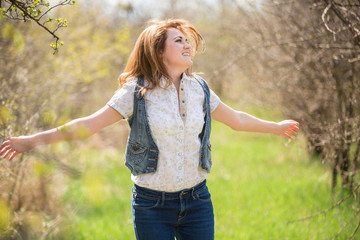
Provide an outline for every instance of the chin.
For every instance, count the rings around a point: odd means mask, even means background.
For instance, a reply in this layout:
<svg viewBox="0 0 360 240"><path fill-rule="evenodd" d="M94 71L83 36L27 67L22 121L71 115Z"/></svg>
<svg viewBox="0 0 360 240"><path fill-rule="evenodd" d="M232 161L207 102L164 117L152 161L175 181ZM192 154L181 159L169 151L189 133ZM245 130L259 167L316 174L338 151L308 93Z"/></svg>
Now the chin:
<svg viewBox="0 0 360 240"><path fill-rule="evenodd" d="M187 68L191 67L193 63L191 59L190 61L187 61L185 65L186 65L186 69Z"/></svg>

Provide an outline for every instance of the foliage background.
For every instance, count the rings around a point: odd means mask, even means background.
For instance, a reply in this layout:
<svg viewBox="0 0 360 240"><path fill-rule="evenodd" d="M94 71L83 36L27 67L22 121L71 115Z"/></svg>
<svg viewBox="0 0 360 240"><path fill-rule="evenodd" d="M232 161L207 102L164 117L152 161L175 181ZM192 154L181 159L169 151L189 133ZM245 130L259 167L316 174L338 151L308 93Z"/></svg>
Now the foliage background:
<svg viewBox="0 0 360 240"><path fill-rule="evenodd" d="M228 0L162 1L106 1L77 1L75 5L59 7L49 13L49 17L67 19L68 28L62 28L57 32L64 44L54 56L50 45L55 39L31 21L21 22L1 17L0 22L0 132L1 140L5 140L7 136L26 135L61 125L72 119L90 114L103 106L117 89L117 78L123 69L137 37L150 18L185 18L194 24L204 36L207 44L207 52L196 56L193 70L203 73L212 88L223 100L236 108L270 120L293 118L301 122L303 140L299 140L298 151L308 150L299 157L284 156L288 173L300 160L305 162L320 160L331 172L316 170L305 173L308 178L321 178L326 172L327 176L321 186L334 189L335 193L326 192L326 198L317 209L323 209L350 193L354 196L352 203L330 219L346 216L323 232L310 231L310 239L322 239L323 233L327 236L336 236L332 228L344 233L340 239L354 237L358 224L347 224L349 215L354 223L359 223L358 193L359 115L359 45L356 31L359 27L359 12L358 3L350 1L344 5L330 1L254 1L250 4L243 1ZM122 148L126 142L128 128L125 120L82 142L67 142L38 148L20 156L12 162L0 161L0 239L48 239L66 236L66 221L73 220L75 225L79 211L97 211L104 202L100 196L107 200L113 186L106 179L107 173L96 172L96 166L89 167L86 160L97 161L105 151L106 161L99 161L104 169L111 167L115 158L122 155ZM231 148L213 153L220 159L228 159L242 154ZM220 170L214 174L213 186L216 192L223 187L217 184L218 178L234 175L218 166ZM220 131L214 132L212 141L227 141L238 138L230 133L223 136ZM280 192L267 192L275 197L288 196L290 205L300 196ZM348 26L330 9L336 6L353 25ZM111 178L131 189L131 182L111 174ZM264 229L264 239L278 239L280 235ZM289 149L272 150L273 146L266 148L266 155L273 156ZM316 201L315 190L306 184L307 197ZM270 218L282 223L302 216L295 214L282 222L270 214ZM277 164L271 161L268 169L261 168L260 176L271 172L270 166ZM255 135L254 142L261 146L266 146L260 136ZM241 168L244 161L227 165L232 169ZM254 154L262 149L258 149L241 158L256 158ZM82 204L75 201L76 197L90 203L83 208ZM255 177L242 172L238 175L250 180ZM218 228L222 231L228 223L224 218ZM250 195L255 201L260 199L258 191ZM223 201L216 194L213 204L218 204ZM85 214L84 226L92 226L86 219L92 218ZM242 236L254 240L254 232ZM297 231L290 239L294 239L304 233ZM274 189L280 189L284 182L280 180ZM253 171L256 167L250 164L246 171ZM243 221L253 221L255 216L251 216ZM236 143L241 146L245 140L239 139ZM227 237L240 236L238 231ZM91 239L90 235L83 234L83 239ZM261 225L250 226L259 231ZM280 212L281 206L276 205L275 210ZM226 235L219 234L220 239L226 239ZM296 190L297 182L289 189ZM226 185L233 190L237 185ZM265 197L267 203L275 201ZM246 145L243 151L254 146ZM264 136L265 141L275 141ZM230 150L236 155L228 156ZM92 232L86 227L83 232ZM101 180L94 182L94 176ZM235 183L242 180L236 177ZM304 215L311 214L305 210Z"/></svg>

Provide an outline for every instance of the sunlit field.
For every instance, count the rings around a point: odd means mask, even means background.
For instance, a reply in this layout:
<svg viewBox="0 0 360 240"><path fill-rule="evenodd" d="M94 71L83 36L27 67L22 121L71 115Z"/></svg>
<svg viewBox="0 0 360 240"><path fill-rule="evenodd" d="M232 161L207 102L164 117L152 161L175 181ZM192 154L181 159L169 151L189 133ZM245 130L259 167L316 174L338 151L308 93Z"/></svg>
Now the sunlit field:
<svg viewBox="0 0 360 240"><path fill-rule="evenodd" d="M15 158L10 161L0 158L0 240L92 240L135 239L131 214L132 184L129 171L124 164L124 152L129 129L125 121L113 125L86 139L46 144L62 138L73 139L85 137L95 129L102 111L91 115L103 107L114 95L119 86L119 75L125 72L139 71L125 66L149 67L142 61L136 65L130 56L138 56L136 43L140 34L155 20L182 19L189 22L185 28L179 28L191 45L192 66L188 69L204 78L215 93L232 107L263 119L278 121L290 118L300 122L300 131L295 139L289 140L283 137L257 133L235 132L226 126L213 122L211 139L213 166L207 180L215 211L215 240L284 240L360 239L360 100L360 1L329 1L307 0L300 1L242 0L193 0L189 1L147 0L82 1L0 0L0 157ZM158 77L159 69L176 85L179 72L174 80L172 64L164 64L150 67L155 71L150 75ZM149 44L166 43L169 38L167 32L164 39L144 41ZM165 47L151 55L164 60ZM196 32L185 30L193 25ZM16 140L16 136L31 136ZM55 128L47 133L35 134Z"/></svg>
<svg viewBox="0 0 360 240"><path fill-rule="evenodd" d="M301 136L290 142L284 138L265 134L243 133L236 132L223 125L213 122L212 137L213 170L208 177L208 184L212 197L215 210L215 238L220 240L229 239L347 239L351 234L356 226L356 221L351 221L352 216L352 200L327 213L307 220L288 223L294 220L314 214L332 206L342 196L332 196L330 185L331 175L326 166L314 159L309 159L304 148ZM81 178L68 180L68 188L63 198L63 202L68 212L66 220L61 222L59 239L135 239L132 223L130 202L131 198L132 183L130 179L130 173L123 163L123 150L109 148L101 151L94 149L88 149L81 154L78 160L86 168ZM253 109L244 109L260 117L276 118L271 112L257 111ZM346 225L349 220L350 224Z"/></svg>

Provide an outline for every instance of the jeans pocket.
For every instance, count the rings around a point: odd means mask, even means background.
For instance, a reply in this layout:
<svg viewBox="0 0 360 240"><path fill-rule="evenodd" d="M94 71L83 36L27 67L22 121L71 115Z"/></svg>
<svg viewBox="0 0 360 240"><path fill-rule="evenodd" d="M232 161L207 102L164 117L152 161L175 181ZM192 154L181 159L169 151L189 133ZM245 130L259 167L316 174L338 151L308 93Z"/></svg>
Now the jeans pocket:
<svg viewBox="0 0 360 240"><path fill-rule="evenodd" d="M203 188L205 189L199 192L195 193L197 200L204 202L210 202L211 200L211 195L207 188Z"/></svg>
<svg viewBox="0 0 360 240"><path fill-rule="evenodd" d="M132 204L134 209L150 209L155 208L159 205L160 201L160 199L148 198L146 197L135 193L134 195L133 193L133 197Z"/></svg>

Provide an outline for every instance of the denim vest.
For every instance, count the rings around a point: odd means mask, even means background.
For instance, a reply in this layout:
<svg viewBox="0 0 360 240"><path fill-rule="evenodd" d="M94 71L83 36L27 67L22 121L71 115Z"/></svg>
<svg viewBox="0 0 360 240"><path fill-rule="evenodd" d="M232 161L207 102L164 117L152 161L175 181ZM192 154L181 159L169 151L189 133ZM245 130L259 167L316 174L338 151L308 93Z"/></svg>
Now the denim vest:
<svg viewBox="0 0 360 240"><path fill-rule="evenodd" d="M132 117L127 120L131 129L127 144L125 155L125 164L130 170L133 175L137 175L155 172L157 168L159 150L153 139L147 116L145 105L145 100L140 92L140 87L144 86L144 77L138 77L134 95L134 108ZM210 99L210 91L205 81L197 76L196 79L199 82L203 89L205 97L204 110L204 125L202 131L198 136L201 140L200 159L199 163L201 168L209 172L212 164L211 157L211 146L210 142L211 122Z"/></svg>

